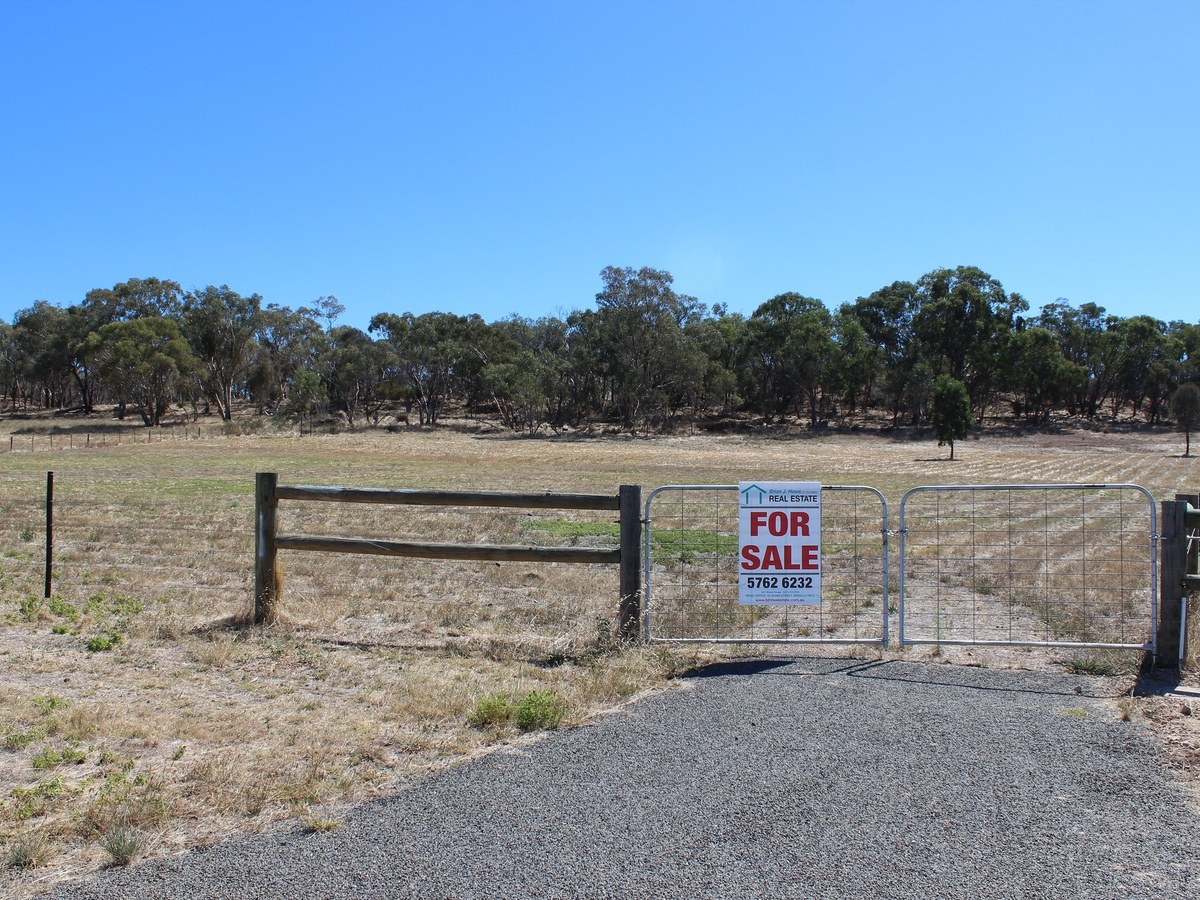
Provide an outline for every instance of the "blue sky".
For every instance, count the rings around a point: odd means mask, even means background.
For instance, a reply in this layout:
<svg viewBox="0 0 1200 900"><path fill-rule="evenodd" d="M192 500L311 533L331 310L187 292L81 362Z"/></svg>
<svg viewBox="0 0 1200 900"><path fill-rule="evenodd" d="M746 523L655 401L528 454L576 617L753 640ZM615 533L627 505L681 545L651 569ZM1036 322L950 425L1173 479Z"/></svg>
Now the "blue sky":
<svg viewBox="0 0 1200 900"><path fill-rule="evenodd" d="M1200 3L1193 2L657 2L73 2L0 0L0 112L0 319L42 298L63 306L131 277L172 278L191 289L219 283L294 308L334 294L349 308L343 322L364 327L373 313L440 310L495 318L560 314L592 305L606 265L666 268L680 291L747 313L775 294L793 290L836 305L942 266L978 265L1037 307L1057 299L1097 303L1117 314L1200 321L1194 266L1200 255Z"/></svg>

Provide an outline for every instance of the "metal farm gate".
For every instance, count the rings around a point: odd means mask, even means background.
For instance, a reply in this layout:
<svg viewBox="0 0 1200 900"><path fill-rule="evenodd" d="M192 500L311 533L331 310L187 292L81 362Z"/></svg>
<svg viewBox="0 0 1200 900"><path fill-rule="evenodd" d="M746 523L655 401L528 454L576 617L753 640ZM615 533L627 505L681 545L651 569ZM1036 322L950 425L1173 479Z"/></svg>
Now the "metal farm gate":
<svg viewBox="0 0 1200 900"><path fill-rule="evenodd" d="M900 502L899 644L998 644L1022 646L1064 646L1155 650L1158 596L1156 507L1153 496L1141 486L1126 484L1066 485L979 485L918 487L907 492Z"/></svg>
<svg viewBox="0 0 1200 900"><path fill-rule="evenodd" d="M739 514L738 485L676 485L660 487L651 492L645 504L645 563L644 608L646 638L652 641L664 641L850 644L887 644L889 605L887 503L876 488L857 486L822 486L822 600L819 606L744 606L738 604Z"/></svg>

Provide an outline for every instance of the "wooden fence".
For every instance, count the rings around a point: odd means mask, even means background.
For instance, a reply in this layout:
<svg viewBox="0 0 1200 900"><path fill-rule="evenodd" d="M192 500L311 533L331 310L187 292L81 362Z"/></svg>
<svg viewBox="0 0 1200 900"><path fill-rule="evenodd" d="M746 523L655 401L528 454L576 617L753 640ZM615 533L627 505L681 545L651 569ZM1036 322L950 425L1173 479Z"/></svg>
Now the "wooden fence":
<svg viewBox="0 0 1200 900"><path fill-rule="evenodd" d="M256 479L255 544L255 623L266 623L275 620L280 593L277 580L276 559L278 550L366 554L433 559L552 562L618 565L620 573L619 604L620 637L635 641L640 633L641 609L641 486L621 485L617 495L546 493L542 494L300 486L279 486L277 473L258 473ZM277 534L277 503L282 500L409 505L541 509L610 510L619 512L620 532L618 548L565 548L400 542L360 538Z"/></svg>

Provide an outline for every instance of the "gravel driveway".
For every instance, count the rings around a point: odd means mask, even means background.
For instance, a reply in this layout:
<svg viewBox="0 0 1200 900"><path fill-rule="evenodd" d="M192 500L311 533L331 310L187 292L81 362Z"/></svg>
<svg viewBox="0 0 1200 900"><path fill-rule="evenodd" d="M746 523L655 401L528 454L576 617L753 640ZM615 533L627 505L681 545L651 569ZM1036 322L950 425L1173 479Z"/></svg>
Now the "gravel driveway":
<svg viewBox="0 0 1200 900"><path fill-rule="evenodd" d="M56 898L649 897L910 898L1194 898L1200 895L1200 819L1167 776L1149 739L1134 725L1120 722L1090 678L931 664L791 658L712 666L677 691L659 694L591 724L483 757L414 785L394 798L361 807L334 833L245 837L190 856L109 872L50 894Z"/></svg>

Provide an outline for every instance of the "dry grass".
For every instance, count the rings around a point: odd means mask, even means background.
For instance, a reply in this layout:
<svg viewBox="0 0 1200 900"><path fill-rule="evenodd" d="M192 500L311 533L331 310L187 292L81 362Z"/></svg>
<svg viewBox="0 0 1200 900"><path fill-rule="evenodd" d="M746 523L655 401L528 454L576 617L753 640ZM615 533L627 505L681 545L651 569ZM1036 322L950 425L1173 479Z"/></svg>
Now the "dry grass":
<svg viewBox="0 0 1200 900"><path fill-rule="evenodd" d="M1137 482L1164 498L1188 489L1195 468L1178 456L1176 435L1076 433L1052 437L990 437L961 445L957 462L940 459L934 444L845 436L520 439L448 430L305 437L252 435L83 449L5 453L0 478L0 838L9 864L0 875L0 894L21 898L57 880L129 858L170 853L285 822L316 831L335 827L344 806L395 789L401 781L514 738L519 728L506 722L473 724L481 700L545 694L570 724L659 685L692 661L670 650L614 647L617 575L610 567L464 564L284 553L283 622L268 628L245 627L251 603L253 473L276 470L284 483L498 490L615 492L621 482L647 486L786 478L878 486L894 504L908 487L926 483ZM611 514L537 514L282 504L280 530L493 543L603 541L544 521L611 524ZM56 583L52 602L40 600L44 472L56 471Z"/></svg>

